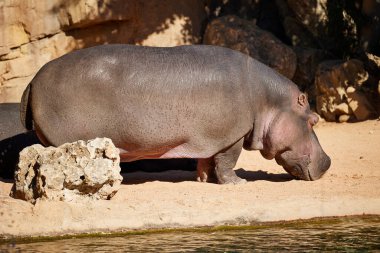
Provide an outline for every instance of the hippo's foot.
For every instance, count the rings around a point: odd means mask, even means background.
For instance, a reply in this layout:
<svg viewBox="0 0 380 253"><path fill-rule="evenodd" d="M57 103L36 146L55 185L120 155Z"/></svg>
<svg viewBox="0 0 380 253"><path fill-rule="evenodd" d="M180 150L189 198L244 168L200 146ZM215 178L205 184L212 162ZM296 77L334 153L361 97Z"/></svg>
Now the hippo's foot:
<svg viewBox="0 0 380 253"><path fill-rule="evenodd" d="M198 172L197 181L199 182L216 183L217 183L217 179L215 175L215 173L207 173L203 171L202 172Z"/></svg>
<svg viewBox="0 0 380 253"><path fill-rule="evenodd" d="M224 170L223 173L218 173L218 171L216 171L218 182L220 184L243 184L247 182L247 180L241 178L236 175L235 171L231 169L232 170Z"/></svg>

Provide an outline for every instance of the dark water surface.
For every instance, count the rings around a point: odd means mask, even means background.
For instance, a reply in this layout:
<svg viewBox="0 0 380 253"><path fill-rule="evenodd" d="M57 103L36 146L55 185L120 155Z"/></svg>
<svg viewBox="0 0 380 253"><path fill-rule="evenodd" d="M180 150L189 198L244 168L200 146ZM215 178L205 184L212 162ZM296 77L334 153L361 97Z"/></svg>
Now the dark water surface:
<svg viewBox="0 0 380 253"><path fill-rule="evenodd" d="M366 252L380 251L380 216L367 216L365 217L335 218L278 224L267 224L250 227L243 227L232 229L214 229L194 231L179 231L139 234L126 234L121 236L89 237L24 243L20 242L3 242L0 246L0 252L89 252L93 253L98 252L243 252L293 251L310 252L321 251Z"/></svg>

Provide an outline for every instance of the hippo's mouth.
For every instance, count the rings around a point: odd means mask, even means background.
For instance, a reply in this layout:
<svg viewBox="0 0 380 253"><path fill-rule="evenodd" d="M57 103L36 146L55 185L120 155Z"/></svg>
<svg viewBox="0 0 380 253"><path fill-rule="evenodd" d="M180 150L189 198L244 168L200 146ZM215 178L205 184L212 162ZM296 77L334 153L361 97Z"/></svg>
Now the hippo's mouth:
<svg viewBox="0 0 380 253"><path fill-rule="evenodd" d="M292 175L298 179L304 180L307 181L311 181L313 180L311 176L310 172L307 168L303 169L302 168L300 165L297 164L290 168L287 166L283 166L283 167L288 173Z"/></svg>
<svg viewBox="0 0 380 253"><path fill-rule="evenodd" d="M275 156L275 161L276 159L277 164L281 165L287 172L295 177L295 178L307 181L312 181L313 179L310 173L309 166L310 162L310 158L307 154L298 159L292 159L289 155L287 151L283 153Z"/></svg>

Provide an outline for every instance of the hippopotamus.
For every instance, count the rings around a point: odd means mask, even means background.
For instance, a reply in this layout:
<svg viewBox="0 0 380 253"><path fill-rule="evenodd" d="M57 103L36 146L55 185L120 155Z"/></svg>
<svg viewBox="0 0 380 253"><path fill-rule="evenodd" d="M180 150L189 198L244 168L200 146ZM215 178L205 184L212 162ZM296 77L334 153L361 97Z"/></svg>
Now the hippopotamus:
<svg viewBox="0 0 380 253"><path fill-rule="evenodd" d="M236 184L246 182L237 176L233 169L243 148L247 150L259 150L264 158L273 159L289 173L297 178L305 180L318 180L330 166L330 159L323 150L313 130L313 126L318 122L318 116L311 111L306 95L300 91L294 83L272 69L247 55L227 48L204 45L196 45L172 47L152 47L115 44L99 46L78 50L65 55L46 64L41 68L23 93L21 107L21 119L27 129L35 129L38 137L43 144L57 146L64 143L101 137L111 138L120 151L120 159L127 162L142 159L197 158L198 181L209 182L214 174L219 184L231 183Z"/></svg>

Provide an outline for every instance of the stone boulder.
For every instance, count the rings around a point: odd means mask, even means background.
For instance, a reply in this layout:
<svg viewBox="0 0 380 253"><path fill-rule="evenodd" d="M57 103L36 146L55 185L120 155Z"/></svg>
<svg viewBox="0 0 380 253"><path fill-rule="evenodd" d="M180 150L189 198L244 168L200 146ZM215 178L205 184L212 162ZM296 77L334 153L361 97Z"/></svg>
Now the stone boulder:
<svg viewBox="0 0 380 253"><path fill-rule="evenodd" d="M286 0L289 7L294 14L295 18L304 25L311 34L316 38L322 37L325 33L328 20L327 0L311 0L307 1L303 0Z"/></svg>
<svg viewBox="0 0 380 253"><path fill-rule="evenodd" d="M15 175L15 181L10 196L20 199L35 203L37 199L50 200L73 201L82 201L86 199L110 199L115 195L119 188L121 183L119 150L115 147L111 140L106 138L98 138L88 141L79 141L72 143L67 143L57 147L44 147L38 144L26 148L20 152L20 160Z"/></svg>
<svg viewBox="0 0 380 253"><path fill-rule="evenodd" d="M339 1L317 0L311 0L307 1L303 0L287 0L287 3L293 14L295 19L310 33L309 37L314 39L317 43L313 46L311 45L307 46L322 48L331 52L339 58L345 58L348 56L356 55L359 49L360 37L365 31L361 29L361 24L365 24L369 20L360 13L360 1ZM294 30L292 26L290 32L295 32L294 35L301 35L300 29ZM307 44L304 36L299 40L303 42L299 44Z"/></svg>
<svg viewBox="0 0 380 253"><path fill-rule="evenodd" d="M310 31L308 31L306 27L296 18L294 16L294 12L290 8L285 0L275 0L276 5L280 15L282 22L282 26L286 35L290 41L291 45L295 47L318 48L318 42L314 38Z"/></svg>
<svg viewBox="0 0 380 253"><path fill-rule="evenodd" d="M367 70L369 74L368 83L366 91L366 94L371 98L372 102L372 103L375 107L376 111L380 114L380 57L377 56L369 53L366 53L361 59L365 65L365 69Z"/></svg>
<svg viewBox="0 0 380 253"><path fill-rule="evenodd" d="M360 37L362 45L366 52L370 52L380 56L379 38L380 40L380 18L379 20L380 12L380 1L376 0L363 0L361 5L362 9L361 8L361 13L365 15L365 22L361 23Z"/></svg>
<svg viewBox="0 0 380 253"><path fill-rule="evenodd" d="M315 83L317 90L317 112L328 121L337 121L341 122L350 121L362 121L370 118L376 116L376 112L363 91L363 84L368 80L368 72L365 70L362 62L356 59L352 59L346 62L340 61L330 61L322 62L318 67L315 79Z"/></svg>
<svg viewBox="0 0 380 253"><path fill-rule="evenodd" d="M319 49L295 47L294 50L297 56L297 68L292 81L297 84L300 90L308 93L309 98L315 99L316 94L314 82L316 72L319 64L327 58L327 56L325 52Z"/></svg>
<svg viewBox="0 0 380 253"><path fill-rule="evenodd" d="M296 56L292 49L284 44L272 34L257 27L254 21L245 20L235 16L230 15L218 18L209 23L206 29L203 43L206 44L226 47L245 53L271 67L291 80L296 70L297 61Z"/></svg>

